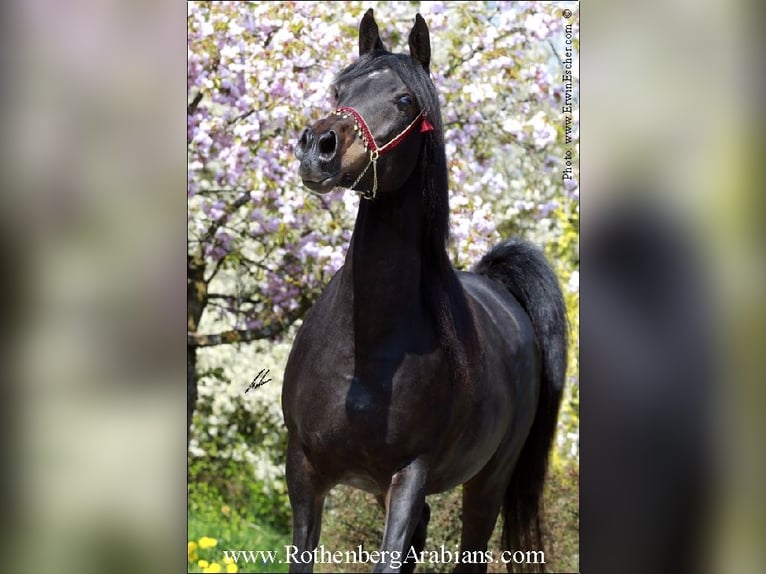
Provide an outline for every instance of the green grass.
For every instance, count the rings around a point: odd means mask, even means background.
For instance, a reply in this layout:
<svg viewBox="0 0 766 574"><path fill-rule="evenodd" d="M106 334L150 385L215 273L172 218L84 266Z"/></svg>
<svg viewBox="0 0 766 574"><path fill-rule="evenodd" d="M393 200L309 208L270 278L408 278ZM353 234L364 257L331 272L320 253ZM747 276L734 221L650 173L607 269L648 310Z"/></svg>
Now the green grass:
<svg viewBox="0 0 766 574"><path fill-rule="evenodd" d="M203 536L214 538L217 542L213 548L197 549L197 558L189 566L189 572L203 572L198 565L199 558L220 564L226 573L223 550L260 551L278 551L277 560L272 563L238 563L238 572L288 572L284 546L291 544L289 529L284 520L277 521L272 519L282 513L267 514L265 505L254 503L236 489L226 488L221 490L207 483L197 482L189 485L188 540L198 542ZM576 572L579 568L579 470L576 464L552 464L546 491L546 554L547 570L551 572ZM354 549L359 543L369 550L380 546L384 517L371 496L346 487L338 487L329 496L320 543L333 550ZM460 490L431 497L432 514L429 526L429 548L438 548L441 544L450 549L459 542L461 505ZM489 547L497 551L501 548L499 537L501 527L500 520ZM369 564L346 564L344 570L354 572L369 571ZM317 564L315 572L338 572L337 565ZM453 564L434 565L433 572L451 571ZM490 564L489 572L506 571L502 565ZM243 486L242 491L250 492Z"/></svg>
<svg viewBox="0 0 766 574"><path fill-rule="evenodd" d="M189 565L189 572L202 572L196 562L201 559L222 564L225 550L279 550L277 563L269 564L246 564L238 563L238 572L288 572L288 565L280 562L285 560L284 546L290 544L289 533L277 531L267 524L255 522L251 517L243 517L219 500L192 500L189 505L188 522L188 540L197 542L204 536L211 537L217 540L217 545L213 548L197 550L198 559ZM224 565L223 572L227 572Z"/></svg>
<svg viewBox="0 0 766 574"><path fill-rule="evenodd" d="M549 478L545 490L545 546L546 568L547 572L579 572L579 466L575 463L563 465L551 465ZM331 492L324 518L320 543L332 549L353 549L360 544L369 550L378 548L382 539L384 517L371 495L346 487L338 487ZM462 505L461 488L431 496L427 499L431 507L431 518L428 528L427 550L435 550L443 546L447 549L454 549L460 543ZM488 547L497 556L501 550L502 519L499 519ZM422 567L415 571L451 572L455 565L446 562L432 565L426 569ZM348 564L343 566L345 572L370 572L370 564ZM505 566L498 563L488 565L488 573L506 572ZM338 572L333 566L319 564L314 572Z"/></svg>

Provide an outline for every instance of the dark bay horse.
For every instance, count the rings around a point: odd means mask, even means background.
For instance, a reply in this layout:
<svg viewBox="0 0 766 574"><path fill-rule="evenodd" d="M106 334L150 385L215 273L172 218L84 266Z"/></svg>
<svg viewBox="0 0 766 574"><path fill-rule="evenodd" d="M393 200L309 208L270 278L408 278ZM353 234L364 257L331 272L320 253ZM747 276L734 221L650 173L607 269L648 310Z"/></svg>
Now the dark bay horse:
<svg viewBox="0 0 766 574"><path fill-rule="evenodd" d="M539 508L566 370L566 315L558 280L539 250L520 240L506 240L486 254L471 273L456 273L448 259L448 184L439 99L429 76L430 40L426 22L418 15L409 36L410 55L390 53L384 49L371 9L360 22L359 59L339 74L332 86L338 110L305 130L296 147L302 181L311 191L322 194L342 185L363 195L345 263L320 296L298 332L285 371L282 405L288 433L287 479L294 526L291 571L313 571L311 552L318 546L324 497L334 485L348 484L374 494L385 510L384 536L375 572L412 571L425 543L430 512L425 496L463 485L462 534L458 571L486 571L487 544L501 509L504 517L504 543L511 551L541 551Z"/></svg>

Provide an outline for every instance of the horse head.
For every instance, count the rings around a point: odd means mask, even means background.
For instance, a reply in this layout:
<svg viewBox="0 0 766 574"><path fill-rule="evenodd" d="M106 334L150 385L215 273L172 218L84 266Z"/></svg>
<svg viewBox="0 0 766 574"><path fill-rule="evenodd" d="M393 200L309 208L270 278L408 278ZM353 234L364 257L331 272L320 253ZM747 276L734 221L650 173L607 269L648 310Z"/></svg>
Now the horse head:
<svg viewBox="0 0 766 574"><path fill-rule="evenodd" d="M385 49L373 16L373 9L369 9L362 19L359 29L359 59L340 73L330 88L336 109L334 113L319 120L304 130L295 148L295 154L300 163L299 173L305 186L313 192L323 194L338 186L356 190L368 199L374 198L377 192L389 192L400 188L412 174L418 162L424 138L440 124L437 99L429 77L430 43L427 25L419 13L409 35L410 54L392 54Z"/></svg>

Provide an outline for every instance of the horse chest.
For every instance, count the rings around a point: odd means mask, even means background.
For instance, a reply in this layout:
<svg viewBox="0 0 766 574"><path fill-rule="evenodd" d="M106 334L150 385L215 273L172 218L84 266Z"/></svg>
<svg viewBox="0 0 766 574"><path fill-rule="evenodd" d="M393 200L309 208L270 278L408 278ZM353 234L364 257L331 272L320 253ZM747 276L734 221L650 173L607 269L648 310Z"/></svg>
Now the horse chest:
<svg viewBox="0 0 766 574"><path fill-rule="evenodd" d="M312 369L312 378L303 382L308 386L296 412L299 422L298 433L309 456L318 464L328 460L350 472L360 469L368 469L371 475L399 465L401 460L428 452L443 431L443 421L449 416L450 402L438 369L426 375L428 360L422 357L405 357L394 362L382 359L361 364L353 362L345 366L323 362Z"/></svg>

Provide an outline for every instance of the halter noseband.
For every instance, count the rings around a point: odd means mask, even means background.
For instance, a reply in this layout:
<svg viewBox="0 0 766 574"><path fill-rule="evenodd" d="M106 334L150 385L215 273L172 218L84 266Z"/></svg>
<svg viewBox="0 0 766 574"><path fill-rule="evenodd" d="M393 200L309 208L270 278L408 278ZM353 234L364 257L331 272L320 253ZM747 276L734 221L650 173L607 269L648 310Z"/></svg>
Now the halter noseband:
<svg viewBox="0 0 766 574"><path fill-rule="evenodd" d="M343 118L353 117L355 123L354 130L361 139L364 146L370 155L370 161L351 186L352 190L361 180L372 164L373 170L373 186L371 191L360 191L360 196L371 201L376 196L377 188L377 161L380 155L393 149L406 139L409 134L420 120L422 120L420 132L423 133L435 130L433 126L427 119L425 109L419 113L405 129L383 146L378 147L367 124L359 112L350 107L340 107L333 113Z"/></svg>

